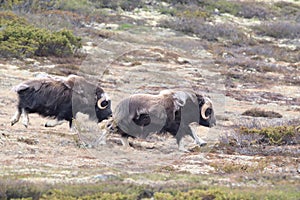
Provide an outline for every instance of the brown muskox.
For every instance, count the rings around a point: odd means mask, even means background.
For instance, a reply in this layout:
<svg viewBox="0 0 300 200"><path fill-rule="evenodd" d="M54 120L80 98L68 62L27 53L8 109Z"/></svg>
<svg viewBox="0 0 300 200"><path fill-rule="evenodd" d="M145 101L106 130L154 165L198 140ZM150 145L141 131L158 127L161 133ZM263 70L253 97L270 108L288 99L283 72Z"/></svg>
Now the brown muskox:
<svg viewBox="0 0 300 200"><path fill-rule="evenodd" d="M163 90L158 95L140 94L136 94L124 99L117 105L113 115L114 124L116 124L117 130L123 137L123 139L129 136L141 138L146 138L151 133L158 133L169 132L176 138L178 146L180 150L186 151L181 141L185 135L190 135L200 147L207 143L196 135L190 127L191 122L196 122L202 126L211 127L216 124L212 102L209 98L201 95L190 90ZM125 139L122 143L127 143Z"/></svg>
<svg viewBox="0 0 300 200"><path fill-rule="evenodd" d="M74 75L69 75L68 77L64 78L51 77L49 76L26 81L13 88L18 94L19 99L16 113L11 120L11 126L18 122L21 116L23 125L27 128L29 120L28 113L36 113L44 117L50 117L56 120L54 121L49 121L44 125L47 127L52 127L62 123L64 119L69 122L69 126L72 127L72 120L76 115L79 112L89 115L90 119L94 119L99 122L110 117L112 113L111 108L111 102L102 88L89 82L82 77Z"/></svg>

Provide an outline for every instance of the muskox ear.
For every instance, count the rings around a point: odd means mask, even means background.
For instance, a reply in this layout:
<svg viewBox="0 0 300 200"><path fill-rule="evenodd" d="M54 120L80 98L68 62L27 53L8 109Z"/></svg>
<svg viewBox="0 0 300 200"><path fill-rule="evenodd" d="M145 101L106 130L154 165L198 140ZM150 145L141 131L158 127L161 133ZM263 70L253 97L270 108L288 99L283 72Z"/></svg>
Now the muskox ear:
<svg viewBox="0 0 300 200"><path fill-rule="evenodd" d="M198 101L199 107L203 107L202 106L205 102L205 98L201 95L200 94L196 94L197 99Z"/></svg>

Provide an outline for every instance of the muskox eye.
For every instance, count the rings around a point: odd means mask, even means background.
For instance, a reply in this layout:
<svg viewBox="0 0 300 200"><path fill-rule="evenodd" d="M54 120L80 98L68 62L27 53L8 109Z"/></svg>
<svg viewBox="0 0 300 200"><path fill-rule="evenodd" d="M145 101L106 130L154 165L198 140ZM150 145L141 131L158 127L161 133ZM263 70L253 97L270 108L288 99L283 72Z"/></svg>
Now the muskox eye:
<svg viewBox="0 0 300 200"><path fill-rule="evenodd" d="M106 101L102 101L101 103L101 107L106 107L108 105L108 101L104 100Z"/></svg>
<svg viewBox="0 0 300 200"><path fill-rule="evenodd" d="M212 110L213 109L209 108L205 111L205 116L210 116L212 114Z"/></svg>

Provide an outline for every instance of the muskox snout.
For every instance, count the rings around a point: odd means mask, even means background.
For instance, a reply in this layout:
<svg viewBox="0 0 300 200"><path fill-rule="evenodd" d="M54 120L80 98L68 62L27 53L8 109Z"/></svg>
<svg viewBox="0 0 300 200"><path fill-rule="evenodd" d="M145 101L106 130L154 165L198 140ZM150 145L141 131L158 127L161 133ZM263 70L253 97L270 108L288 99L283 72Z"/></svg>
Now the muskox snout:
<svg viewBox="0 0 300 200"><path fill-rule="evenodd" d="M210 123L209 126L209 127L213 127L216 126L216 121L214 121Z"/></svg>
<svg viewBox="0 0 300 200"><path fill-rule="evenodd" d="M210 118L206 120L202 119L201 118L199 124L206 127L210 127L210 128L214 126L216 126L216 120L214 116L212 116L214 115L210 116Z"/></svg>

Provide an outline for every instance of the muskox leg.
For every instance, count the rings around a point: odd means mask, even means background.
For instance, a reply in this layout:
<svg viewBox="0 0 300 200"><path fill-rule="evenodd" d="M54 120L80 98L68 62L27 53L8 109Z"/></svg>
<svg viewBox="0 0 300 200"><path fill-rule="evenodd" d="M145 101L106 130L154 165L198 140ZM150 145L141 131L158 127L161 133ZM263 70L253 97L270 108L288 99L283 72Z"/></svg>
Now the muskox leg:
<svg viewBox="0 0 300 200"><path fill-rule="evenodd" d="M65 121L56 119L54 120L48 121L45 123L45 127L54 127L58 125L60 125L64 123L64 122Z"/></svg>
<svg viewBox="0 0 300 200"><path fill-rule="evenodd" d="M175 137L176 139L179 151L185 152L189 152L184 146L183 141L184 140L182 140L184 136L188 134L187 132L189 128L190 127L182 127L180 126Z"/></svg>
<svg viewBox="0 0 300 200"><path fill-rule="evenodd" d="M29 121L28 113L24 110L26 109L22 108L22 115L21 113L22 117L22 123L27 129Z"/></svg>
<svg viewBox="0 0 300 200"><path fill-rule="evenodd" d="M15 113L13 117L11 118L10 123L11 121L11 126L12 126L19 121L21 114L21 112L19 108Z"/></svg>
<svg viewBox="0 0 300 200"><path fill-rule="evenodd" d="M193 139L194 139L195 143L199 145L200 146L204 146L208 143L207 142L200 138L198 136L193 129L190 128L191 131L189 132L192 134L190 134Z"/></svg>
<svg viewBox="0 0 300 200"><path fill-rule="evenodd" d="M180 151L185 152L189 152L189 150L187 150L184 146L182 139L178 140L177 139L178 149Z"/></svg>
<svg viewBox="0 0 300 200"><path fill-rule="evenodd" d="M207 143L205 141L198 137L198 135L189 127L180 127L176 135L177 145L178 143L178 148L179 150L184 152L188 152L188 150L184 147L182 139L185 135L190 135L199 146L205 146Z"/></svg>
<svg viewBox="0 0 300 200"><path fill-rule="evenodd" d="M129 147L130 146L128 141L128 137L126 136L122 136L121 138L121 142L124 147Z"/></svg>

